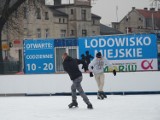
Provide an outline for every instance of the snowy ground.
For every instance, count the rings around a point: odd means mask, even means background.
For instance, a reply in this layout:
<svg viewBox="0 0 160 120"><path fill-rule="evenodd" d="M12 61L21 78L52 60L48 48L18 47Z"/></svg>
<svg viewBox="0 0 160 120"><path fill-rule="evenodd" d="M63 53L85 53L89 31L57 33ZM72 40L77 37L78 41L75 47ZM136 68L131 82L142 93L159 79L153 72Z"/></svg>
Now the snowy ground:
<svg viewBox="0 0 160 120"><path fill-rule="evenodd" d="M160 95L143 95L127 96L123 96L111 95L105 100L98 100L97 101L96 96L89 96L89 98L93 105L94 109L92 110L88 110L80 97L78 97L79 108L72 109L68 109L67 105L71 102L71 97L69 96L59 96L37 97L0 97L0 120L160 120Z"/></svg>

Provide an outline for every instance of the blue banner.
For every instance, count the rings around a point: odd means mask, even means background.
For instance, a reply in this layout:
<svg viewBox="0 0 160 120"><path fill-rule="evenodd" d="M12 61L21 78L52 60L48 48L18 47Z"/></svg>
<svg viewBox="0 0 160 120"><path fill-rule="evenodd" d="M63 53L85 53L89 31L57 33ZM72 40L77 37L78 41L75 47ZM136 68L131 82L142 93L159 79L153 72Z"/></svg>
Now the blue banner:
<svg viewBox="0 0 160 120"><path fill-rule="evenodd" d="M54 55L54 40L52 39L43 39L33 40L28 39L24 40L24 72L27 74L38 74L53 73L55 72Z"/></svg>
<svg viewBox="0 0 160 120"><path fill-rule="evenodd" d="M124 60L143 59L152 59L157 58L157 38L155 34L132 34L130 35L124 35L106 36L99 36L87 37L83 37L78 39L79 53L80 59L82 55L83 55L88 51L90 55L95 56L95 55L97 52L101 52L104 56L110 60Z"/></svg>
<svg viewBox="0 0 160 120"><path fill-rule="evenodd" d="M64 47L71 46L77 46L77 39L75 38L60 38L58 39L54 39L54 46L57 47L63 47L66 46Z"/></svg>

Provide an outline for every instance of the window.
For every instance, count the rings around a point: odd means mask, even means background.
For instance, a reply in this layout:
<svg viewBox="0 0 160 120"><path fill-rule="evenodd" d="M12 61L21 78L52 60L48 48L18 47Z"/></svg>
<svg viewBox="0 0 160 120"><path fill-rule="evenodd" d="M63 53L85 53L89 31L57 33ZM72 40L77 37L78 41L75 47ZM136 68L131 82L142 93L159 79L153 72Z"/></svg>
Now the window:
<svg viewBox="0 0 160 120"><path fill-rule="evenodd" d="M63 23L65 23L65 19L63 19Z"/></svg>
<svg viewBox="0 0 160 120"><path fill-rule="evenodd" d="M48 38L49 36L49 29L45 29L45 38Z"/></svg>
<svg viewBox="0 0 160 120"><path fill-rule="evenodd" d="M66 35L66 30L61 30L61 37L65 37Z"/></svg>
<svg viewBox="0 0 160 120"><path fill-rule="evenodd" d="M75 14L74 13L72 8L71 11L71 15Z"/></svg>
<svg viewBox="0 0 160 120"><path fill-rule="evenodd" d="M67 52L66 51L66 48L56 48L56 55L55 53L56 57L56 72L64 71L62 63L63 61L62 62L62 57L61 57L63 53Z"/></svg>
<svg viewBox="0 0 160 120"><path fill-rule="evenodd" d="M41 19L41 12L40 8L37 8L37 19Z"/></svg>
<svg viewBox="0 0 160 120"><path fill-rule="evenodd" d="M87 30L82 30L82 36L87 36Z"/></svg>
<svg viewBox="0 0 160 120"><path fill-rule="evenodd" d="M27 19L27 8L25 6L23 9L24 19Z"/></svg>
<svg viewBox="0 0 160 120"><path fill-rule="evenodd" d="M96 23L96 20L93 20L93 25L97 24Z"/></svg>
<svg viewBox="0 0 160 120"><path fill-rule="evenodd" d="M152 19L151 18L147 18L146 21L146 27L152 27Z"/></svg>
<svg viewBox="0 0 160 120"><path fill-rule="evenodd" d="M126 31L127 35L128 33L132 33L132 28L130 27L126 27Z"/></svg>
<svg viewBox="0 0 160 120"><path fill-rule="evenodd" d="M45 12L45 20L49 20L49 16L48 12Z"/></svg>
<svg viewBox="0 0 160 120"><path fill-rule="evenodd" d="M64 71L62 63L63 61L62 62L62 57L61 57L63 53L66 53L64 52L68 53L68 55L74 58L77 58L77 48L75 47L69 48L71 47L57 47L55 51L56 53L55 52L56 58L56 72L60 72Z"/></svg>
<svg viewBox="0 0 160 120"><path fill-rule="evenodd" d="M136 28L140 29L143 29L143 26L139 26Z"/></svg>
<svg viewBox="0 0 160 120"><path fill-rule="evenodd" d="M92 31L92 35L95 36L96 34L96 32L94 31Z"/></svg>
<svg viewBox="0 0 160 120"><path fill-rule="evenodd" d="M86 20L86 10L82 10L81 13L82 11L81 15L82 13L82 20Z"/></svg>
<svg viewBox="0 0 160 120"><path fill-rule="evenodd" d="M41 38L41 29L39 27L37 30L37 37L40 38Z"/></svg>
<svg viewBox="0 0 160 120"><path fill-rule="evenodd" d="M61 18L59 18L59 23L61 23Z"/></svg>
<svg viewBox="0 0 160 120"><path fill-rule="evenodd" d="M74 57L72 58L77 58L77 50L73 48L70 48L68 51L69 56Z"/></svg>
<svg viewBox="0 0 160 120"><path fill-rule="evenodd" d="M75 35L75 31L73 30L71 30L70 35L73 36Z"/></svg>

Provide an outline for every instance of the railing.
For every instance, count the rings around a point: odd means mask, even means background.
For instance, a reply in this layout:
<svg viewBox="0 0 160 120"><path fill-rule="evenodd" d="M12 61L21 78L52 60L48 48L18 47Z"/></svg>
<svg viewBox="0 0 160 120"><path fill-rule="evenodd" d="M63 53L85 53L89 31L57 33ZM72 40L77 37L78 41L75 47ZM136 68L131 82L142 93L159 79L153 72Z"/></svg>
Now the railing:
<svg viewBox="0 0 160 120"><path fill-rule="evenodd" d="M21 66L19 61L7 61L3 63L4 67L4 74L14 74L21 71Z"/></svg>

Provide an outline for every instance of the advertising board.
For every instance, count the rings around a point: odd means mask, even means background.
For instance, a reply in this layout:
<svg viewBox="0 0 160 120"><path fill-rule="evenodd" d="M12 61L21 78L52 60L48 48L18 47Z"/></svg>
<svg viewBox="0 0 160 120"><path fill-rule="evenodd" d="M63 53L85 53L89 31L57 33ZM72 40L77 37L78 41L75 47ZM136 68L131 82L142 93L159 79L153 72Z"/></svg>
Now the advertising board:
<svg viewBox="0 0 160 120"><path fill-rule="evenodd" d="M41 39L33 40L28 39L24 40L24 72L27 74L38 74L53 73L55 72L54 55L54 40L52 39L44 39L46 40Z"/></svg>
<svg viewBox="0 0 160 120"><path fill-rule="evenodd" d="M96 57L95 56L97 52L101 52L103 56L107 58L114 66L117 71L125 72L128 71L141 71L152 70L156 70L158 69L157 64L157 51L158 53L157 44L157 39L156 35L152 34L131 34L129 35L125 35L105 36L99 36L87 37L83 37L78 39L79 53L79 59L80 57L85 55L86 51L92 56ZM110 67L109 69L106 65L105 72L110 71Z"/></svg>

